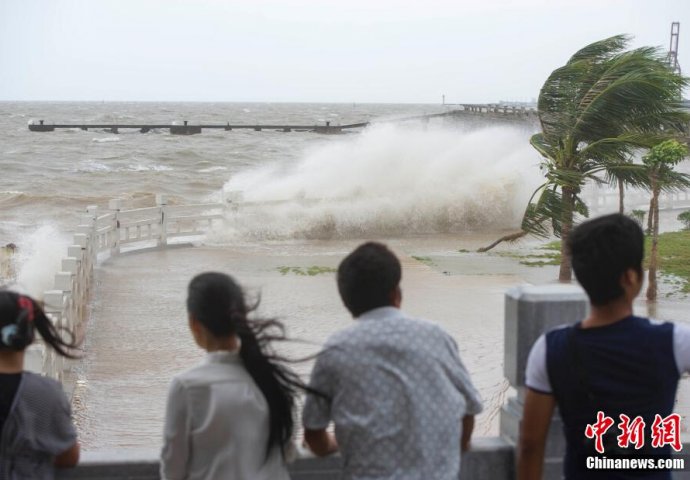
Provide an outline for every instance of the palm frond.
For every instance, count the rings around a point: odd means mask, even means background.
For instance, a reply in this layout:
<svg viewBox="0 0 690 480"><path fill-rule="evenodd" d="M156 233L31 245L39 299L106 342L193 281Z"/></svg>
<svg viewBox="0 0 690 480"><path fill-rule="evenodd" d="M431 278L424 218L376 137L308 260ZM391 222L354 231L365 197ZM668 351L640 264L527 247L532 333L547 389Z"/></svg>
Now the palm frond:
<svg viewBox="0 0 690 480"><path fill-rule="evenodd" d="M568 60L568 64L583 60L593 62L601 62L622 51L623 51L632 38L630 35L620 34L589 44L578 51Z"/></svg>
<svg viewBox="0 0 690 480"><path fill-rule="evenodd" d="M672 170L664 171L663 177L659 179L662 191L669 192L676 192L686 190L690 188L690 175Z"/></svg>

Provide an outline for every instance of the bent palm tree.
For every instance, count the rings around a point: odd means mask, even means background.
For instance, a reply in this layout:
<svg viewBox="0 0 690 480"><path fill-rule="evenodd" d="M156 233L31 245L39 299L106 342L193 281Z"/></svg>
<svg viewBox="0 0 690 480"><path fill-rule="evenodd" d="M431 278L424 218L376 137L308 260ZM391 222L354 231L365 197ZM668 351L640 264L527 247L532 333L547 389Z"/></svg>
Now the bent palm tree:
<svg viewBox="0 0 690 480"><path fill-rule="evenodd" d="M572 275L567 253L567 242L576 214L587 216L589 211L580 196L583 187L588 181L611 183L620 180L634 186L644 186L647 180L644 167L626 161L636 149L650 147L682 130L690 119L682 107L680 93L688 80L672 72L657 49L648 47L625 51L629 36L619 35L589 45L574 54L564 66L553 71L540 90L538 112L542 132L532 136L530 142L543 158L541 166L546 181L531 196L522 221L522 232L544 236L554 233L562 238L559 280L570 280Z"/></svg>

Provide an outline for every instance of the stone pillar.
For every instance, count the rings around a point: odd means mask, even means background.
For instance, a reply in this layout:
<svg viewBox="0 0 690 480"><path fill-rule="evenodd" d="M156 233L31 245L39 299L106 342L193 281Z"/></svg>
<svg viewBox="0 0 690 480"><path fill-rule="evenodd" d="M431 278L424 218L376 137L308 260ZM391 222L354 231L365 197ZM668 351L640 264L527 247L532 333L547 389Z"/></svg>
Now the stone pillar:
<svg viewBox="0 0 690 480"><path fill-rule="evenodd" d="M508 291L505 298L504 343L504 373L511 386L517 391L517 395L508 399L501 412L500 419L500 432L503 437L517 445L522 417L525 391L525 369L529 353L533 344L541 334L559 325L575 323L585 318L588 311L587 297L579 286L558 284L539 286L521 286ZM560 418L556 412L552 421L546 444L544 474L544 480L560 479L562 475L562 461L565 450L565 445Z"/></svg>
<svg viewBox="0 0 690 480"><path fill-rule="evenodd" d="M167 244L167 222L168 224L166 207L167 205L167 199L166 195L160 194L156 194L156 203L160 210L160 217L161 219L159 236L158 241L158 247L165 247Z"/></svg>

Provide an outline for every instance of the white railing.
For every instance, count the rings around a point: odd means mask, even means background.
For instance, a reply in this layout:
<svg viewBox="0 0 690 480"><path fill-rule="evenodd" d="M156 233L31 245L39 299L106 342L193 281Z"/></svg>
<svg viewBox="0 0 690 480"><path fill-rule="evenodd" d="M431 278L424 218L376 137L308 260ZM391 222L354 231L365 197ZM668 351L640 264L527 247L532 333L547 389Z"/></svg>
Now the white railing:
<svg viewBox="0 0 690 480"><path fill-rule="evenodd" d="M583 197L593 214L617 210L619 202L619 191L594 185L588 187L583 193ZM660 209L664 210L683 209L690 208L690 189L670 192L662 192L660 196L659 203ZM648 191L636 189L626 188L624 198L626 210L640 209L644 210L648 210L651 195Z"/></svg>
<svg viewBox="0 0 690 480"><path fill-rule="evenodd" d="M163 248L172 243L180 243L187 239L202 236L224 217L225 204L169 205L164 195L156 195L156 206L152 207L123 210L121 200L110 200L107 209L101 209L96 206L89 206L75 232L72 245L67 248L67 256L62 259L61 270L55 274L54 289L44 292L44 309L58 328L63 328L82 336L88 312L87 306L91 297L93 285L93 269L99 262L121 253L149 248ZM68 366L64 359L37 341L27 351L26 368L62 381ZM179 239L174 242L170 239Z"/></svg>

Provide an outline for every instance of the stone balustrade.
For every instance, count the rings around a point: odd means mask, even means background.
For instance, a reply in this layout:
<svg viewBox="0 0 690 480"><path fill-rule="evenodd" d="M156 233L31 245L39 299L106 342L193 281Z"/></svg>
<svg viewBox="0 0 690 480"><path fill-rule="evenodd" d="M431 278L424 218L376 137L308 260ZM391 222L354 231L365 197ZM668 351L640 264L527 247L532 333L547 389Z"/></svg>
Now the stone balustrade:
<svg viewBox="0 0 690 480"><path fill-rule="evenodd" d="M165 195L157 195L155 207L123 210L120 200L111 200L107 209L102 210L95 206L88 206L73 236L73 242L67 249L67 255L61 260L61 270L55 274L54 288L44 292L44 309L55 325L80 334L87 317L87 307L91 298L94 267L101 261L114 257L123 252L153 248L164 248L170 244L195 238L206 233L218 221L224 218L225 204L169 205ZM27 369L64 381L67 372L71 366L69 362L44 346L40 341L36 341L27 351L25 363Z"/></svg>

